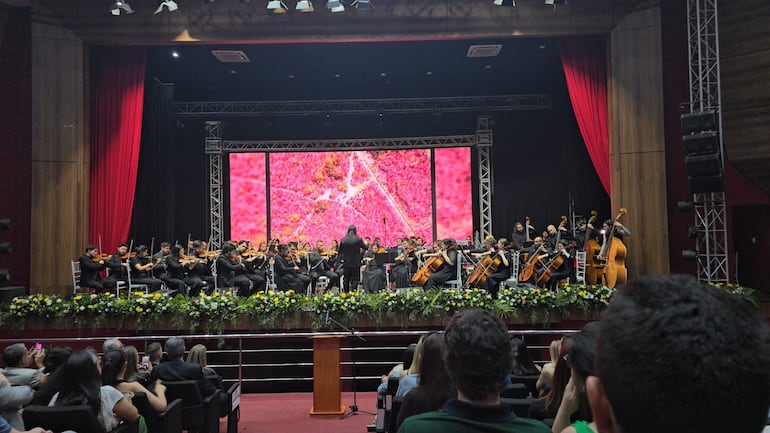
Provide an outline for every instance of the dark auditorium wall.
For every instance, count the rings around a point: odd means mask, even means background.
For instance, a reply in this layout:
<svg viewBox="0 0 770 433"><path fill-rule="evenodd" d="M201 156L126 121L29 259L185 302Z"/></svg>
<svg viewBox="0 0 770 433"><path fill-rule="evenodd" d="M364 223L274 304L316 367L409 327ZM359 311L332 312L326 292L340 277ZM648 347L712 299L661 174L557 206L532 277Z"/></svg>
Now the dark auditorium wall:
<svg viewBox="0 0 770 433"><path fill-rule="evenodd" d="M0 232L0 241L12 243L13 253L9 255L0 255L0 268L10 270L11 281L0 284L0 286L30 286L30 202L31 180L30 174L31 164L31 93L30 14L28 8L12 8L0 2L0 138L0 205L0 218L11 218L12 230L8 232Z"/></svg>

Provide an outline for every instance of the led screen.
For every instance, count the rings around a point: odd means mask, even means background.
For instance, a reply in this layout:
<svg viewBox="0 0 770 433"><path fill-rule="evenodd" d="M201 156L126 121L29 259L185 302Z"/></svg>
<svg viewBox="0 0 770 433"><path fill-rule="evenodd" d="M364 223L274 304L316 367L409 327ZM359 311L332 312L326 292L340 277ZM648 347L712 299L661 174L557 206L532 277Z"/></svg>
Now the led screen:
<svg viewBox="0 0 770 433"><path fill-rule="evenodd" d="M433 185L431 181L431 151L427 149L384 151L304 152L269 153L269 195L266 186L266 158L264 153L230 154L231 238L260 241L267 238L267 212L269 200L270 236L286 241L307 241L339 239L345 234L348 224L357 225L359 235L384 238L391 246L397 237L414 235L429 240L433 237ZM472 232L470 148L435 149L436 230L439 237L452 237L463 239Z"/></svg>

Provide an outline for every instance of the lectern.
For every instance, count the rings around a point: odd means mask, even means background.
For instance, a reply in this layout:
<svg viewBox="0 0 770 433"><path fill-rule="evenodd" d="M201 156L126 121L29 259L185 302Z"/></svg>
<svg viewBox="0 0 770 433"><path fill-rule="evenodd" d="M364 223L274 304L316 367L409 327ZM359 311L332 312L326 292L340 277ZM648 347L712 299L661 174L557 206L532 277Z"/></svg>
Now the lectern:
<svg viewBox="0 0 770 433"><path fill-rule="evenodd" d="M341 335L320 335L313 337L313 406L310 411L310 415L342 415L345 411L345 406L341 405L340 392L340 343Z"/></svg>

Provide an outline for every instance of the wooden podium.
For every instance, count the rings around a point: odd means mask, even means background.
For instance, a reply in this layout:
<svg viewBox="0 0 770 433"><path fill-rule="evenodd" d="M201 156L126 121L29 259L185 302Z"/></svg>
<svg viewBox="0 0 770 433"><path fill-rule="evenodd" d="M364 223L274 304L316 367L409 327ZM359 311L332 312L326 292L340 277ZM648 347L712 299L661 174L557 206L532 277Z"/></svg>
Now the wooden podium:
<svg viewBox="0 0 770 433"><path fill-rule="evenodd" d="M342 415L347 408L341 404L340 391L340 340L343 335L320 335L313 337L313 406L310 411L310 415Z"/></svg>

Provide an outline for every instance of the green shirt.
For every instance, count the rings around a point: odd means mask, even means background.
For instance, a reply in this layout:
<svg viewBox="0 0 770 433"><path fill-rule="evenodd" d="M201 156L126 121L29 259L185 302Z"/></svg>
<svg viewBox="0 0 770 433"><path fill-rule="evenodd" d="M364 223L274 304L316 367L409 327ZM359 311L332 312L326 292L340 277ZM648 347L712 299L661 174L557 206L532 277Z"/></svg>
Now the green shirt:
<svg viewBox="0 0 770 433"><path fill-rule="evenodd" d="M437 432L444 433L550 433L550 429L540 421L524 418L517 418L509 407L500 405L495 406L474 404L457 400L449 400L440 411L429 412L407 418L399 428L398 433L433 433Z"/></svg>

